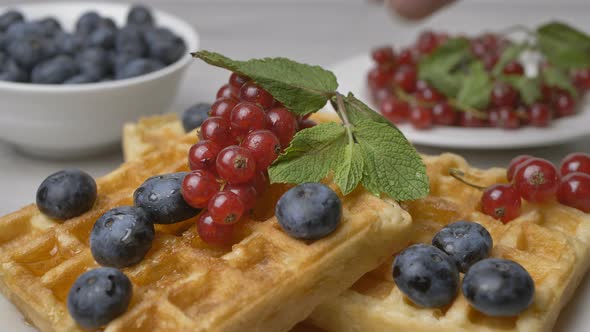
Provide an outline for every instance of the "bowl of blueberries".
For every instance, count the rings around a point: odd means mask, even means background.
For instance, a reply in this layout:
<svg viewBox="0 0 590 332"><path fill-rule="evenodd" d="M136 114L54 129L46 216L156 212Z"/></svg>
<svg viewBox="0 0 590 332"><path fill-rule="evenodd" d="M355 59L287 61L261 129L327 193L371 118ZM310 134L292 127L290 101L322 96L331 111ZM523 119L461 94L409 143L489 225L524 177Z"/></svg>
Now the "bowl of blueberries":
<svg viewBox="0 0 590 332"><path fill-rule="evenodd" d="M191 25L174 16L145 6L108 3L72 3L65 2L16 5L9 8L0 8L0 99L4 103L0 109L0 139L10 143L25 153L52 158L80 157L113 148L120 142L122 125L137 118L167 111L174 99L183 75L191 61L190 52L198 49L198 35Z"/></svg>

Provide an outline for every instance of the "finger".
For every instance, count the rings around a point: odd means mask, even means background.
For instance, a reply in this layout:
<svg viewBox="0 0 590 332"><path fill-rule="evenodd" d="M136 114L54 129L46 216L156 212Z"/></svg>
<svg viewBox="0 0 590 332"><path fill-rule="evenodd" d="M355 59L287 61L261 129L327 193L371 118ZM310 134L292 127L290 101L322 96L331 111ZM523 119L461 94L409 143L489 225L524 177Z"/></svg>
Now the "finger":
<svg viewBox="0 0 590 332"><path fill-rule="evenodd" d="M455 1L456 0L387 0L388 5L399 15L406 18L411 19L421 19L429 15L443 7Z"/></svg>

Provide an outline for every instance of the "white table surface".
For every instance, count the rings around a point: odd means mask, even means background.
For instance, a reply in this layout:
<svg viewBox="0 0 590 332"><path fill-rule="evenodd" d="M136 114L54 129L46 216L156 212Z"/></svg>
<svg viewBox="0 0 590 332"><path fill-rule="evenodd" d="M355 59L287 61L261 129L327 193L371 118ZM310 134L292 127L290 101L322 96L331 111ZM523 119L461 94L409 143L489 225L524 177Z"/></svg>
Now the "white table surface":
<svg viewBox="0 0 590 332"><path fill-rule="evenodd" d="M496 0L464 1L419 23L410 23L393 17L380 6L370 4L365 0L154 0L143 1L137 0L133 2L152 5L186 19L194 24L202 37L202 48L218 51L232 57L242 59L267 56L285 56L304 62L325 66L364 52L376 45L391 43L403 46L415 38L417 32L427 27L449 31L473 33L488 29L497 29L518 23L532 25L554 18L565 20L589 32L590 22L586 17L590 11L590 2L583 0L555 1L543 0ZM0 142L0 216L5 214L33 201L38 184L49 174L67 167L76 167L86 170L94 176L102 176L122 163L121 151L87 159L64 161L51 161L35 159L22 155L9 146ZM195 102L212 100L217 89L227 80L228 73L195 61L187 76L174 106L168 111L180 112ZM569 152L580 151L590 152L589 137L561 146L529 150L497 151L452 151L462 154L473 164L480 167L503 166L514 156L520 153L527 153L546 158L556 162ZM583 313L590 304L575 298L567 313L561 317L556 330L573 331L588 331L583 327L573 328L573 321L584 317ZM0 311L15 309L0 296ZM438 153L443 151L434 148L418 147L421 152ZM21 2L0 0L0 6ZM590 282L584 282L580 292L589 287Z"/></svg>

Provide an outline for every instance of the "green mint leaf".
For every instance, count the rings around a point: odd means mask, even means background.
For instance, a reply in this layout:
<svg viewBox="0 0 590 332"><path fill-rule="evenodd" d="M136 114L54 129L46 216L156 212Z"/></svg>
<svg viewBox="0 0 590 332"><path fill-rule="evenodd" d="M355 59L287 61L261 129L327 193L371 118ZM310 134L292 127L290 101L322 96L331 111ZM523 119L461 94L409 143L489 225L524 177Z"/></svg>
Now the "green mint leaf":
<svg viewBox="0 0 590 332"><path fill-rule="evenodd" d="M545 67L542 72L542 76L545 84L549 86L556 87L563 89L569 92L573 96L577 96L578 94L577 90L571 81L566 71L555 67Z"/></svg>
<svg viewBox="0 0 590 332"><path fill-rule="evenodd" d="M455 97L459 91L462 83L463 76L461 72L462 66L470 62L473 58L469 48L469 42L463 38L454 38L449 40L444 44L439 47L431 54L422 59L418 67L418 74L419 78L426 81L448 97Z"/></svg>
<svg viewBox="0 0 590 332"><path fill-rule="evenodd" d="M472 63L469 69L469 73L465 78L461 87L458 93L456 102L459 107L467 108L484 109L489 104L491 89L492 91L492 81L490 75L486 71L483 64L479 61Z"/></svg>
<svg viewBox="0 0 590 332"><path fill-rule="evenodd" d="M338 186L344 195L346 195L354 190L363 177L363 172L364 162L359 144L349 142L344 148L342 155L343 157L334 171L334 181Z"/></svg>
<svg viewBox="0 0 590 332"><path fill-rule="evenodd" d="M512 44L505 49L500 57L498 61L492 70L492 74L495 76L500 76L505 66L510 62L517 58L527 46L523 44Z"/></svg>
<svg viewBox="0 0 590 332"><path fill-rule="evenodd" d="M383 193L397 200L410 200L423 197L429 193L429 183L425 166L420 156L414 148L400 132L394 130L386 124L367 119L358 121L355 125L354 134L363 157L364 167L362 183L369 192L377 194Z"/></svg>
<svg viewBox="0 0 590 332"><path fill-rule="evenodd" d="M577 68L584 68L590 66L590 36L566 24L559 22L552 22L541 26L537 30L537 38L539 47L541 51L547 58L549 62L559 67L568 69Z"/></svg>
<svg viewBox="0 0 590 332"><path fill-rule="evenodd" d="M206 51L197 51L193 56L215 66L227 69L250 78L270 93L292 112L302 115L315 112L322 108L335 92L338 86L336 78L332 72L325 70L318 66L303 64L284 58L274 58L254 59L246 61L233 60L217 53Z"/></svg>
<svg viewBox="0 0 590 332"><path fill-rule="evenodd" d="M295 183L299 184L307 182L317 182L328 176L329 172L337 168L341 162L341 156L348 141L345 128L341 125L336 123L324 123L308 129L303 130L297 133L293 139L290 146L276 160L269 169L269 176L272 183Z"/></svg>
<svg viewBox="0 0 590 332"><path fill-rule="evenodd" d="M537 101L541 96L541 90L540 83L538 78L532 78L524 76L514 75L505 75L500 77L501 80L508 83L518 90L521 98L527 105L531 105Z"/></svg>
<svg viewBox="0 0 590 332"><path fill-rule="evenodd" d="M386 119L380 114L371 109L371 108L358 99L350 92L343 100L350 121L353 125L357 123L361 120L367 119L367 118L377 122L386 124L398 130L391 122ZM333 100L335 106L335 96Z"/></svg>

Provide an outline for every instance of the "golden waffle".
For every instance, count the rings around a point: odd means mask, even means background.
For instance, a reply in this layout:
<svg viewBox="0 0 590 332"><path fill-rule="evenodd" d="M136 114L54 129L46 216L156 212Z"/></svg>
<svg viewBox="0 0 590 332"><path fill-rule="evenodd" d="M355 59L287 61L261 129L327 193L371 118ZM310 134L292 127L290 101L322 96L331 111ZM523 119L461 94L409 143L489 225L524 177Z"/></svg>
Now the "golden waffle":
<svg viewBox="0 0 590 332"><path fill-rule="evenodd" d="M211 248L196 235L195 218L175 225L158 225L153 247L141 263L123 270L134 285L133 299L127 312L106 327L106 331L285 331L306 318L318 304L344 291L363 275L387 259L390 253L407 245L411 223L409 215L394 203L388 203L360 190L343 199L344 212L341 224L332 235L314 242L298 241L285 234L273 217L264 221L244 220L238 226L234 246L230 248ZM81 331L69 315L65 303L68 292L75 279L86 270L97 267L88 247L89 233L97 217L113 207L132 204L132 192L147 178L154 175L186 170L186 153L196 137L191 135L160 146L161 150L149 152L150 148L143 149L143 157L126 163L110 174L98 180L99 197L92 211L61 224L44 217L33 204L0 219L0 290L23 312L30 322L43 331ZM275 185L269 192L267 212L285 188Z"/></svg>
<svg viewBox="0 0 590 332"><path fill-rule="evenodd" d="M590 215L554 202L544 205L535 205L524 202L522 216L505 225L494 219L479 212L480 191L460 183L448 175L448 169L452 167L465 171L471 181L482 186L507 182L505 169L479 170L471 167L460 157L449 153L434 157L424 156L430 181L431 195L423 199L402 204L409 211L413 219L412 243L429 243L436 232L445 225L461 219L476 221L484 225L492 234L495 246L492 256L508 258L519 262L531 273L536 285L535 301L530 308L517 317L509 318L492 318L479 313L469 306L461 294L449 307L438 309L426 309L418 308L402 295L393 282L391 274L391 265L393 258L379 268L367 274L340 296L330 299L317 307L300 331L311 329L312 324L330 331L486 331L551 331L560 311L569 300L580 282L590 263ZM170 133L159 129L172 127L172 118L141 121L139 125L129 125L154 142L165 133L169 137ZM181 129L175 133L177 138L184 135ZM314 115L319 122L324 120L321 115ZM151 148L160 148L152 143ZM126 142L130 136L125 135Z"/></svg>

